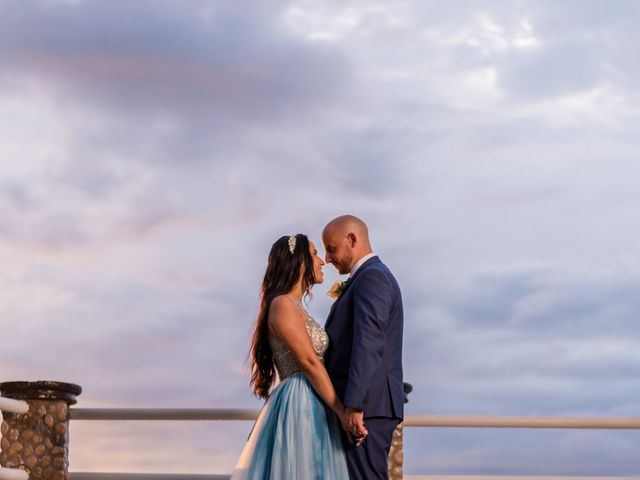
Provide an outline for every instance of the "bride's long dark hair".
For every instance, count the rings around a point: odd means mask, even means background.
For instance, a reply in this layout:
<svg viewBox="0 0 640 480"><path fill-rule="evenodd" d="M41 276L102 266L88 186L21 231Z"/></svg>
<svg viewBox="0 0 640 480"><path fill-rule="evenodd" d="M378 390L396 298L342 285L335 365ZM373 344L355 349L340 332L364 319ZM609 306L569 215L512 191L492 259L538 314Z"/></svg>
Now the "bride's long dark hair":
<svg viewBox="0 0 640 480"><path fill-rule="evenodd" d="M262 398L268 398L270 389L275 380L276 373L272 357L272 350L269 343L268 314L271 303L276 296L289 293L302 277L302 291L309 296L311 288L315 282L313 258L310 252L310 245L307 235L297 234L295 238L295 248L292 254L290 250L289 236L283 236L274 243L269 254L267 267L262 284L260 308L252 340L250 353L251 363L251 379L250 384L255 395Z"/></svg>

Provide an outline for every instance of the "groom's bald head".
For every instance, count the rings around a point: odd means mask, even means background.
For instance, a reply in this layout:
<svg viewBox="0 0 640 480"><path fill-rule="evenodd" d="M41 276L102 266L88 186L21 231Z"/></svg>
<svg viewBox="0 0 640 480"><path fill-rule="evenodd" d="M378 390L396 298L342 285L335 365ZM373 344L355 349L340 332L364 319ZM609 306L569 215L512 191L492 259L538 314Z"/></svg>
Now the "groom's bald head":
<svg viewBox="0 0 640 480"><path fill-rule="evenodd" d="M368 241L368 228L364 221L353 215L342 215L331 220L325 227L323 231L323 235L329 231L333 231L346 234L353 233Z"/></svg>
<svg viewBox="0 0 640 480"><path fill-rule="evenodd" d="M323 242L326 252L326 262L333 264L340 274L344 274L349 273L358 260L372 251L369 239L369 235L367 225L362 220L355 216L351 215L342 215L331 220L325 227L322 234Z"/></svg>

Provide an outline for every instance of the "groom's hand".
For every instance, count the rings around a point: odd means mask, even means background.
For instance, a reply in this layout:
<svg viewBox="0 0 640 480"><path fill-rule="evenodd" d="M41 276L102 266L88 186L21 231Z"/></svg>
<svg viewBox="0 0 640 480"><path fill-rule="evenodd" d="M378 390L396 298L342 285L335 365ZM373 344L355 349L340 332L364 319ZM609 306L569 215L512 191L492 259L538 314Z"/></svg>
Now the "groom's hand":
<svg viewBox="0 0 640 480"><path fill-rule="evenodd" d="M347 406L345 408L345 421L343 425L350 441L354 444L354 438L356 446L360 445L368 434L368 432L364 424L363 411Z"/></svg>

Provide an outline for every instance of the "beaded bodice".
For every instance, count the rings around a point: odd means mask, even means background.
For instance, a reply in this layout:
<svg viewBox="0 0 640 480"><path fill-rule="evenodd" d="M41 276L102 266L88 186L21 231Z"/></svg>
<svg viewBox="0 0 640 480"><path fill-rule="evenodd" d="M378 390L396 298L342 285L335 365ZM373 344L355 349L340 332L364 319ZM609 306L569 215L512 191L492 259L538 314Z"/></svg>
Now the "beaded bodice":
<svg viewBox="0 0 640 480"><path fill-rule="evenodd" d="M285 343L269 334L269 342L272 349L274 363L280 380L283 380L293 374L301 371L301 370L294 356ZM327 334L324 330L311 316L307 311L303 309L306 322L306 328L313 347L319 358L322 359L328 347L329 339Z"/></svg>

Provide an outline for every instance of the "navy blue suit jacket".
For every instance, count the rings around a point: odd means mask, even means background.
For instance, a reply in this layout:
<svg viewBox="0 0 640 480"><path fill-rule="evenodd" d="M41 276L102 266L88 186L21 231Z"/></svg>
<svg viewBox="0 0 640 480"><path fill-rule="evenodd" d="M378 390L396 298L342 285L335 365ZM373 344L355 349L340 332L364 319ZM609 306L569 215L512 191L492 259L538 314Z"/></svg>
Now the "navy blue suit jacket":
<svg viewBox="0 0 640 480"><path fill-rule="evenodd" d="M393 275L378 257L374 256L365 262L354 274L332 307L325 328L329 338L329 346L325 355L325 365L338 395L345 405L363 410L365 417L384 417L402 419L404 402L402 360L403 312L400 288Z"/></svg>

